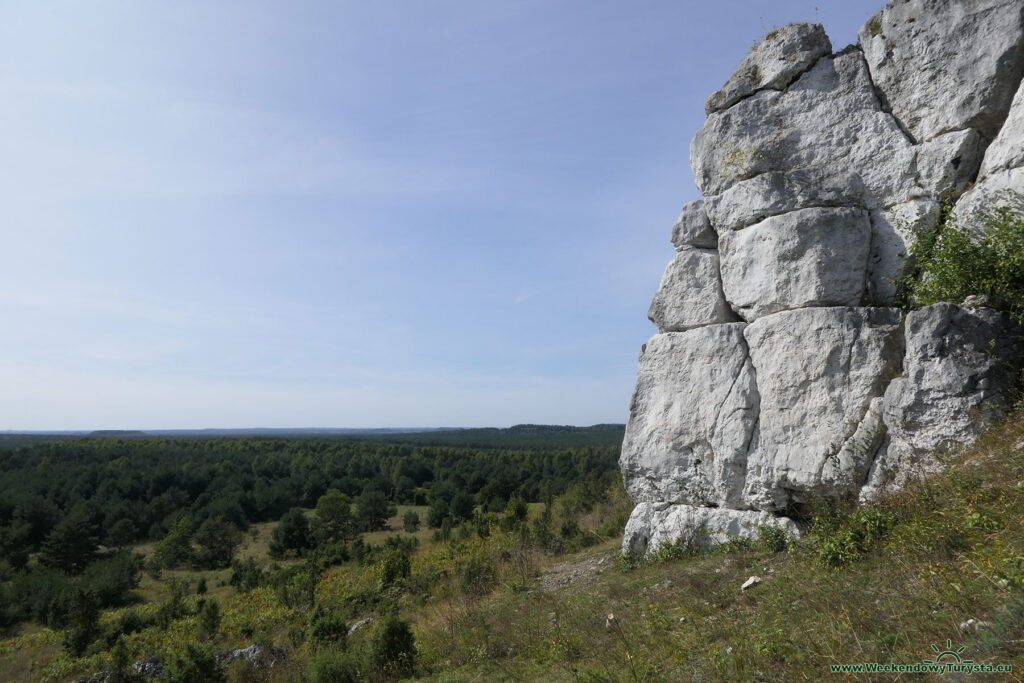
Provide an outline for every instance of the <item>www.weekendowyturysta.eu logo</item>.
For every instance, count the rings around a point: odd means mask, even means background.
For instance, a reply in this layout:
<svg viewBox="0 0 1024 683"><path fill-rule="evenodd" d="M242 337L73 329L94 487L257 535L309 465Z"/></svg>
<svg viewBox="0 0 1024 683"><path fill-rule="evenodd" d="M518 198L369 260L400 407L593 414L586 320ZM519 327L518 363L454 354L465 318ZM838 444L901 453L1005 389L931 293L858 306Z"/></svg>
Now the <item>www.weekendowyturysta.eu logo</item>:
<svg viewBox="0 0 1024 683"><path fill-rule="evenodd" d="M857 664L830 664L830 672L835 673L926 673L941 674L958 673L970 675L976 673L1012 673L1012 664L1000 664L978 663L970 659L964 659L961 655L966 651L966 646L961 646L955 649L951 640L947 639L944 649L933 643L930 648L935 654L934 658L923 659L920 663L906 664L869 662Z"/></svg>

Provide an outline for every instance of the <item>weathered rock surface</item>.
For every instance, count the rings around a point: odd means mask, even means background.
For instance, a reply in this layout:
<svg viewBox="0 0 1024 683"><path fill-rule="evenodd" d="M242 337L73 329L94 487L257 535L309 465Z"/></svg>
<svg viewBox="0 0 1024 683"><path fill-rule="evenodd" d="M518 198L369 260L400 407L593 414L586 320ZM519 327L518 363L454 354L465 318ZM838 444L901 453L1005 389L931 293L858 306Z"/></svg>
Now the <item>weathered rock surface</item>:
<svg viewBox="0 0 1024 683"><path fill-rule="evenodd" d="M1007 201L1006 192L1024 193L1024 83L1022 83L1014 99L1012 107L1004 125L995 139L985 152L977 184L959 199L953 213L956 218L969 224L975 223L982 212Z"/></svg>
<svg viewBox="0 0 1024 683"><path fill-rule="evenodd" d="M717 248L717 235L706 214L703 200L698 200L685 205L673 228L671 241L678 251L689 246L701 248Z"/></svg>
<svg viewBox="0 0 1024 683"><path fill-rule="evenodd" d="M747 321L780 311L809 306L847 306L859 304L864 291L871 224L866 211L859 208L808 208L768 218L758 224L739 230L724 231L720 237L722 287L728 303Z"/></svg>
<svg viewBox="0 0 1024 683"><path fill-rule="evenodd" d="M885 453L876 460L863 495L869 497L886 488L902 486L908 480L939 467L936 455L970 446L985 427L1009 406L1012 388L1024 361L1024 332L1007 315L988 308L965 309L953 304L938 304L909 313L906 320L906 352L903 375L891 383L885 393L884 420L888 435Z"/></svg>
<svg viewBox="0 0 1024 683"><path fill-rule="evenodd" d="M734 185L719 195L713 195L704 202L704 207L711 221L721 231L741 229L770 217L806 208L864 207L865 203L865 189L858 174L847 171L835 171L819 168L802 168L786 172L768 172Z"/></svg>
<svg viewBox="0 0 1024 683"><path fill-rule="evenodd" d="M1014 98L1011 109L1005 122L999 133L985 152L984 159L981 165L979 176L981 180L993 173L1024 166L1024 82L1022 82Z"/></svg>
<svg viewBox="0 0 1024 683"><path fill-rule="evenodd" d="M899 373L902 351L899 311L893 309L849 308L807 308L761 318L744 329L755 373L760 400L759 425L748 456L744 498L747 507L780 512L795 502L804 502L810 494L857 492L865 477L876 451L856 448L858 428L871 422L871 401L882 396L890 380Z"/></svg>
<svg viewBox="0 0 1024 683"><path fill-rule="evenodd" d="M798 76L809 68L821 57L831 52L831 43L821 24L796 23L771 31L744 59L737 71L722 88L707 99L705 109L707 114L723 110L760 89L783 90Z"/></svg>
<svg viewBox="0 0 1024 683"><path fill-rule="evenodd" d="M1024 193L1024 166L1011 169L998 171L987 176L973 188L959 199L954 208L953 214L958 221L980 230L979 217L985 212L1003 203L1014 200L1005 193Z"/></svg>
<svg viewBox="0 0 1024 683"><path fill-rule="evenodd" d="M688 204L672 232L677 253L648 314L661 331L644 346L620 462L627 491L638 504L627 526L623 552L642 552L679 539L702 546L753 533L764 522L797 529L784 515L800 513L809 498L872 497L939 465L933 454L973 443L981 427L1005 409L1010 387L1024 364L1024 331L983 302L935 305L903 317L892 305L901 300L902 277L915 265L908 255L917 228L937 227L943 203L954 202L953 216L968 222L1008 189L1024 192L1024 6L1020 0L898 0L891 3L861 30L862 45L830 56L821 27L799 24L770 34L707 105L708 119L691 143L690 160L703 200Z"/></svg>
<svg viewBox="0 0 1024 683"><path fill-rule="evenodd" d="M625 528L623 543L623 552L629 554L642 554L662 546L680 542L691 544L693 548L706 549L733 539L757 539L760 526L775 526L795 537L799 537L799 530L792 520L763 512L642 502L636 506Z"/></svg>
<svg viewBox="0 0 1024 683"><path fill-rule="evenodd" d="M956 199L965 191L973 180L982 161L983 148L981 138L978 132L972 129L968 129L940 135L920 145L917 154L917 165L919 182L922 188L930 197L945 200Z"/></svg>
<svg viewBox="0 0 1024 683"><path fill-rule="evenodd" d="M743 336L743 322L698 328L687 332L656 335L644 346L620 462L630 495L636 501L665 501L677 503L735 505L739 503L747 450L758 408L758 398Z"/></svg>
<svg viewBox="0 0 1024 683"><path fill-rule="evenodd" d="M661 285L652 302L648 316L661 332L677 332L711 324L733 322L739 320L726 303L721 287L719 271L719 255L717 250L684 247L669 264L663 276Z"/></svg>
<svg viewBox="0 0 1024 683"><path fill-rule="evenodd" d="M885 306L891 305L898 299L902 279L913 263L908 257L916 228L927 229L934 227L940 217L940 204L932 198L922 197L886 208L871 210L871 251L868 264L868 290L866 299L875 304Z"/></svg>
<svg viewBox="0 0 1024 683"><path fill-rule="evenodd" d="M893 117L882 111L860 50L851 50L832 57L823 57L784 92L768 90L759 92L724 111L710 115L691 143L690 159L698 186L706 198L720 194L736 184L768 172L812 168L829 176L849 171L858 173L869 193L868 201L876 199L882 205L906 201L917 189L915 178L915 150Z"/></svg>
<svg viewBox="0 0 1024 683"><path fill-rule="evenodd" d="M892 0L860 29L859 38L875 83L894 113L918 141L926 141L946 132L974 128L989 140L996 136L1024 73L1024 5L1018 0L972 0L966 1Z"/></svg>

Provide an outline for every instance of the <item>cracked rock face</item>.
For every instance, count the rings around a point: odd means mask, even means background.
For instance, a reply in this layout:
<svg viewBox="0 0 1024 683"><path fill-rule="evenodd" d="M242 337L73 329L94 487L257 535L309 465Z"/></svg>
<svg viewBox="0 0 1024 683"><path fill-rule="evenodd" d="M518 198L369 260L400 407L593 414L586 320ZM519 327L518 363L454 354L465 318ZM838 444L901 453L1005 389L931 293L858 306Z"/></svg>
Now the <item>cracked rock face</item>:
<svg viewBox="0 0 1024 683"><path fill-rule="evenodd" d="M661 285L652 302L648 316L661 332L677 332L712 324L737 321L737 317L726 303L720 282L719 254L717 250L684 247L669 264L663 276Z"/></svg>
<svg viewBox="0 0 1024 683"><path fill-rule="evenodd" d="M899 313L894 309L849 308L830 307L794 310L760 319L745 329L760 399L759 427L748 454L744 499L748 507L781 512L794 503L805 502L810 494L840 494L859 490L876 451L855 442L858 430L870 419L872 401L882 396L890 380L899 373L902 350Z"/></svg>
<svg viewBox="0 0 1024 683"><path fill-rule="evenodd" d="M887 429L885 452L875 461L868 484L861 493L863 497L869 498L884 490L900 487L914 477L938 468L937 454L952 453L973 444L979 434L1008 407L1009 398L1024 361L1024 333L1007 315L987 308L970 310L951 304L938 304L908 313L906 321L906 351L902 376L892 381L885 393L883 418Z"/></svg>
<svg viewBox="0 0 1024 683"><path fill-rule="evenodd" d="M710 114L725 109L757 91L765 89L782 90L820 58L831 52L831 42L820 24L796 23L771 31L744 59L737 71L721 89L709 97L705 106L705 113Z"/></svg>
<svg viewBox="0 0 1024 683"><path fill-rule="evenodd" d="M800 23L772 33L746 57L735 75L707 101L708 118L690 145L691 166L704 199L687 204L671 233L676 252L648 313L660 332L644 345L620 461L626 489L637 505L627 526L622 551L642 553L679 540L704 548L737 536L753 538L764 524L800 532L791 515L815 497L867 499L897 488L939 464L933 454L971 444L981 428L1004 410L1024 360L1024 331L1002 314L978 304L940 304L906 314L891 306L900 299L901 279L914 264L906 257L916 228L938 226L943 203L956 202L953 214L967 220L1004 188L1024 190L1024 4L1017 0L902 0L891 2L861 30L861 44L832 55L822 27Z"/></svg>
<svg viewBox="0 0 1024 683"><path fill-rule="evenodd" d="M997 134L1024 71L1024 5L1018 0L893 0L860 29L859 38L875 82L891 109L918 141L926 141L946 132L973 128L990 140Z"/></svg>
<svg viewBox="0 0 1024 683"><path fill-rule="evenodd" d="M747 321L780 311L811 306L857 306L863 294L871 226L867 212L860 208L808 208L772 217L742 230L724 231L720 238L722 284L725 296L731 306Z"/></svg>

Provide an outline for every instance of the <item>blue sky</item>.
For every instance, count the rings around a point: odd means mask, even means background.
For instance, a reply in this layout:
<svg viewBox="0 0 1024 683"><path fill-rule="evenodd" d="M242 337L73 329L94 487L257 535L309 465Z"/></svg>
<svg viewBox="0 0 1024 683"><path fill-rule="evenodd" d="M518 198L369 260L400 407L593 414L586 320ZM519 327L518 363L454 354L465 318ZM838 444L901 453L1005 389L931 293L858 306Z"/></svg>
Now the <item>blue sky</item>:
<svg viewBox="0 0 1024 683"><path fill-rule="evenodd" d="M794 20L823 22L837 49L855 40L856 30L882 2L608 2L604 1L198 2L23 2L0 2L0 85L5 93L0 123L0 429L256 427L503 426L523 422L583 424L626 421L640 345L655 331L645 313L670 256L669 230L683 203L699 197L688 164L689 141L703 121L703 100L725 81L760 34Z"/></svg>

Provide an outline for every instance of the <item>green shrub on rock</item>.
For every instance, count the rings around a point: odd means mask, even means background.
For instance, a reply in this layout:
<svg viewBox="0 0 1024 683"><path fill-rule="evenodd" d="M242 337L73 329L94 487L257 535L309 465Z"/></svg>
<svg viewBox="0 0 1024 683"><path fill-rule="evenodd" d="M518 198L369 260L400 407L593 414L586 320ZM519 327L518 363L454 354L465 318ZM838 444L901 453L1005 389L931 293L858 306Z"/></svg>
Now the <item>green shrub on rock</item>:
<svg viewBox="0 0 1024 683"><path fill-rule="evenodd" d="M928 305L941 302L961 302L972 294L988 297L989 305L1009 311L1019 317L1024 316L1024 195L1010 192L996 194L993 207L981 212L972 222L961 221L951 215L935 229L916 228L910 255L915 259L918 273L906 279L904 285L909 301L915 305Z"/></svg>

